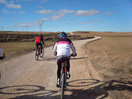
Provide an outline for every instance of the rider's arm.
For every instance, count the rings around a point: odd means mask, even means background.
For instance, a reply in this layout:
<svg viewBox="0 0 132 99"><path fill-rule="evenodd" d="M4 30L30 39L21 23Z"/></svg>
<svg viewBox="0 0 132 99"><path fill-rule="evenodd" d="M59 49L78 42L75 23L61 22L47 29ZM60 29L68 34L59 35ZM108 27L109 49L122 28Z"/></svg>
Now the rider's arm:
<svg viewBox="0 0 132 99"><path fill-rule="evenodd" d="M74 56L75 54L76 56L76 50L72 42L71 44L71 48Z"/></svg>
<svg viewBox="0 0 132 99"><path fill-rule="evenodd" d="M43 44L44 45L45 45L43 37L42 36L41 40Z"/></svg>
<svg viewBox="0 0 132 99"><path fill-rule="evenodd" d="M56 57L57 53L57 42L54 46L53 51L53 53Z"/></svg>

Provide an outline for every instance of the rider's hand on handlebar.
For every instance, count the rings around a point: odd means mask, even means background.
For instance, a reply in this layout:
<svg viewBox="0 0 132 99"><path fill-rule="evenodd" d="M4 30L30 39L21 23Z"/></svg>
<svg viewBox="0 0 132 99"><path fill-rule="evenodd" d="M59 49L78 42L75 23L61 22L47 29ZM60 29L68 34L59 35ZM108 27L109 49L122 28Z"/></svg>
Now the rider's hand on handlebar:
<svg viewBox="0 0 132 99"><path fill-rule="evenodd" d="M57 52L54 52L55 57L57 54Z"/></svg>
<svg viewBox="0 0 132 99"><path fill-rule="evenodd" d="M72 53L71 56L75 56L73 57L77 56L77 53Z"/></svg>

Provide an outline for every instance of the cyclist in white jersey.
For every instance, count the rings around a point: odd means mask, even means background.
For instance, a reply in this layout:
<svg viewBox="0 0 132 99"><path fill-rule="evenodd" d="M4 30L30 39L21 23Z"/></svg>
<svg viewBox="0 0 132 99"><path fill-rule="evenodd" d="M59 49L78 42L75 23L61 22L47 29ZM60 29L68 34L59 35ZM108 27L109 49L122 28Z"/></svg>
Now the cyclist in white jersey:
<svg viewBox="0 0 132 99"><path fill-rule="evenodd" d="M58 56L57 57L57 63L58 67L57 72L57 88L60 84L60 80L61 68L61 61L62 59L66 59L67 61L67 67L66 65L67 71L67 79L71 78L70 77L70 60L69 62L70 56L70 48L72 51L74 56L78 55L76 53L76 52L75 48L72 42L68 37L67 39L67 34L65 32L61 32L63 33L60 33L59 38L55 44L53 50L54 55Z"/></svg>

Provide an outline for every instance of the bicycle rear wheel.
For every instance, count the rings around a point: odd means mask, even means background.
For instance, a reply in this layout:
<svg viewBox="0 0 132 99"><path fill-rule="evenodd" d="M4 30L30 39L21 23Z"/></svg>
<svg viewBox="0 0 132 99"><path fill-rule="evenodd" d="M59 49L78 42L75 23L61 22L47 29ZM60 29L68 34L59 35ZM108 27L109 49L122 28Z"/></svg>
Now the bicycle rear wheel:
<svg viewBox="0 0 132 99"><path fill-rule="evenodd" d="M64 99L64 89L65 77L65 73L62 74L61 83L61 99Z"/></svg>

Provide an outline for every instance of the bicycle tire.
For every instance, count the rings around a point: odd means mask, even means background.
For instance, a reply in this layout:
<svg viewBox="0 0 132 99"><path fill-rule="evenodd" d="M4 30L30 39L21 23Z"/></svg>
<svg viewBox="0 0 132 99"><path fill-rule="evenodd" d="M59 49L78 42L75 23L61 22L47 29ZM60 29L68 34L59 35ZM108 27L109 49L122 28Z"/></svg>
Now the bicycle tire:
<svg viewBox="0 0 132 99"><path fill-rule="evenodd" d="M64 82L64 88L66 88L67 84L67 73L65 71L64 79L65 77Z"/></svg>
<svg viewBox="0 0 132 99"><path fill-rule="evenodd" d="M42 54L41 52L40 57L44 57L44 49L42 49Z"/></svg>
<svg viewBox="0 0 132 99"><path fill-rule="evenodd" d="M65 77L65 73L62 74L61 83L61 99L64 99L64 85L65 81L64 83L65 79L64 80Z"/></svg>
<svg viewBox="0 0 132 99"><path fill-rule="evenodd" d="M35 55L35 59L38 60L39 58L38 51L36 49Z"/></svg>

